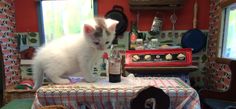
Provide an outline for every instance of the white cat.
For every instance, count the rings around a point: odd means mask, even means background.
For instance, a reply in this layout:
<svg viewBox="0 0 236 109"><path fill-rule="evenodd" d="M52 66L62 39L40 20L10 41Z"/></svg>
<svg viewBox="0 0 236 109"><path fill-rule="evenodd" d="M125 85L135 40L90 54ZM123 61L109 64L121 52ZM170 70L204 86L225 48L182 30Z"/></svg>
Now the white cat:
<svg viewBox="0 0 236 109"><path fill-rule="evenodd" d="M78 35L61 37L61 39L53 41L40 48L33 59L33 77L35 84L33 89L38 89L42 85L43 79L43 74L53 82L59 84L66 84L70 83L69 78L64 78L73 75L79 75L84 77L87 82L94 82L99 78L93 75L93 68L92 68L95 63L109 46L112 42L115 37L115 31L118 21L110 19L101 18L97 17L85 23L84 24L82 33Z"/></svg>

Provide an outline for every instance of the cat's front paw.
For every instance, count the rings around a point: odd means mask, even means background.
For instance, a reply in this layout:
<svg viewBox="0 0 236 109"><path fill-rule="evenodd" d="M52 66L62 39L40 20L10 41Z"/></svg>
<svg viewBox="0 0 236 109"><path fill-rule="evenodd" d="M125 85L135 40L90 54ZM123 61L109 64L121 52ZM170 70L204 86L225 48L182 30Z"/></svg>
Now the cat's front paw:
<svg viewBox="0 0 236 109"><path fill-rule="evenodd" d="M84 79L85 81L90 83L95 82L98 80L98 77L86 77L88 78L85 77Z"/></svg>
<svg viewBox="0 0 236 109"><path fill-rule="evenodd" d="M69 84L70 82L70 80L68 79L64 79L58 78L56 79L52 79L53 83L60 84Z"/></svg>

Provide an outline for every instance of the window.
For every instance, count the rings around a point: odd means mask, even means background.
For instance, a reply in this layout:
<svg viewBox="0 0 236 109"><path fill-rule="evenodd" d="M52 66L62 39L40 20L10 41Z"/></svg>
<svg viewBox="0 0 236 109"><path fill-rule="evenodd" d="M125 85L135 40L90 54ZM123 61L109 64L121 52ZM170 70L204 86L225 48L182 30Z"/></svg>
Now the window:
<svg viewBox="0 0 236 109"><path fill-rule="evenodd" d="M223 21L223 23L221 35L222 37L221 36L222 41L220 45L221 45L220 48L220 57L227 58L236 59L236 3L230 5L225 8L222 15L223 15L222 23Z"/></svg>
<svg viewBox="0 0 236 109"><path fill-rule="evenodd" d="M84 20L94 17L94 1L92 0L41 0L40 2L41 20L40 20L42 25L41 26L42 30L41 30L43 38L40 40L43 40L43 43L46 43L50 41L66 35L75 34L80 32L81 30L81 22Z"/></svg>

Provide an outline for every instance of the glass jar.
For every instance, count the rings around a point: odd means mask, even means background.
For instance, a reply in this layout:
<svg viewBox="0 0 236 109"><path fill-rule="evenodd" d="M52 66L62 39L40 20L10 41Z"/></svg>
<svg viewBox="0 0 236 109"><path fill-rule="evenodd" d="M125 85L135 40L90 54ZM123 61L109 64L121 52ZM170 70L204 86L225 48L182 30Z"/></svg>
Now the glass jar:
<svg viewBox="0 0 236 109"><path fill-rule="evenodd" d="M151 49L158 49L159 48L158 39L151 39Z"/></svg>
<svg viewBox="0 0 236 109"><path fill-rule="evenodd" d="M143 50L144 48L143 39L137 39L136 42L136 46L135 50Z"/></svg>

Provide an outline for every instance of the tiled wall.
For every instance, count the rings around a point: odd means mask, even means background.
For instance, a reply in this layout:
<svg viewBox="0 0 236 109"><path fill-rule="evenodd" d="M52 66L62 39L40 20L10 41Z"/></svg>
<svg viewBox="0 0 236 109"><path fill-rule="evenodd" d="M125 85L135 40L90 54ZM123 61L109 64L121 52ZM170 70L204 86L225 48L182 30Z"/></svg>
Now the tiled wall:
<svg viewBox="0 0 236 109"><path fill-rule="evenodd" d="M1 0L0 3L0 43L2 47L4 63L5 67L5 74L6 78L5 78L7 86L19 82L20 78L19 61L19 57L17 47L17 41L14 33L15 31L15 15L14 0Z"/></svg>
<svg viewBox="0 0 236 109"><path fill-rule="evenodd" d="M206 59L206 48L203 48L200 52L196 53L193 54L193 64L197 66L198 66L199 70L195 71L190 73L191 85L197 88L203 87L203 77L206 71L205 65ZM150 36L146 31L147 37L154 37L158 38L159 42L170 40L167 42L171 42L167 44L177 45L181 45L181 39L184 34L187 30L177 30L179 31L175 31L176 37L172 37L170 34L173 32L171 31L162 31L160 35L152 36ZM38 48L37 47L39 46L39 43L35 43L33 44L29 41L31 38L30 34L33 34L31 33L17 33L18 41L19 43L20 41L20 51L28 50L29 46ZM123 37L118 39L118 44L120 48L117 49L121 50L127 50L128 48L128 36L129 32L125 32L123 36ZM26 74L31 74L31 71L29 66L26 66L22 65L21 68L21 75L24 77L22 78L26 77L31 76ZM96 64L96 68L99 73L105 73L105 69L102 66L102 59ZM203 30L203 33L207 36L208 36L208 32L207 30ZM33 38L39 39L39 37L38 33L35 33L36 35L37 36ZM109 50L105 52L108 52L109 54ZM26 40L25 37L28 37ZM161 42L160 45L162 44ZM37 42L39 42L38 40ZM27 41L24 41L25 40ZM26 43L23 43L24 42Z"/></svg>
<svg viewBox="0 0 236 109"><path fill-rule="evenodd" d="M32 78L32 72L31 65L27 64L25 64L27 61L30 62L29 60L31 60L36 50L40 45L39 34L38 32L19 32L21 33L16 33L19 49L20 59L21 57L21 62L22 64L20 66L21 75L22 79L28 79Z"/></svg>

